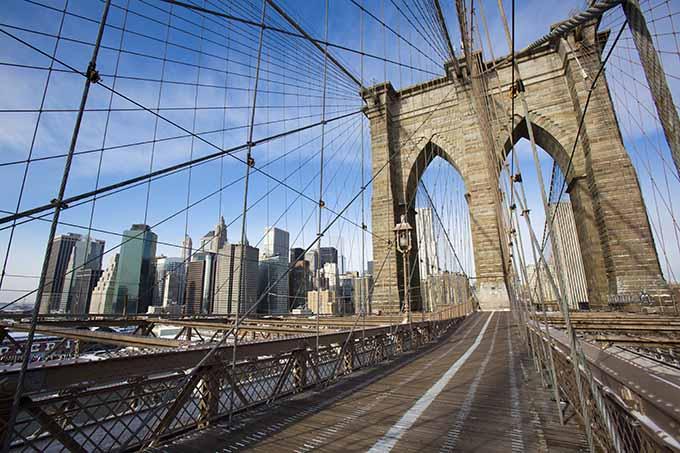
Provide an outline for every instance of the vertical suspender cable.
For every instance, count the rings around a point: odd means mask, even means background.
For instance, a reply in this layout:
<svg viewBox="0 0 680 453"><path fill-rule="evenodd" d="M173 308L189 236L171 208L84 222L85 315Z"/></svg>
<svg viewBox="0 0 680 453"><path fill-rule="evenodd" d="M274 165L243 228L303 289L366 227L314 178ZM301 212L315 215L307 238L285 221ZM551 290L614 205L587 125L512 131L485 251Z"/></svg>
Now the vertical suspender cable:
<svg viewBox="0 0 680 453"><path fill-rule="evenodd" d="M550 217L550 210L546 198L544 185L530 118L528 108L524 94L523 89L517 89L520 98L531 144L532 153L539 181L539 189L541 193L546 218ZM594 445L592 429L584 392L580 376L579 363L577 359L578 353L575 347L572 347L572 361L574 368L575 381L577 388L588 442L590 450L594 452ZM514 40L508 28L504 7L502 1L498 0L499 11L502 17L502 21L509 47L511 48L513 57L511 64L512 66L513 82L516 78L516 83L521 83L521 79L515 58L514 45ZM565 320L568 324L568 308L564 302L564 286L559 269L557 269L558 274L559 288L555 287L557 296L562 303ZM532 243L535 236L531 227L530 219L525 201L523 209L523 215L531 231L532 239ZM514 21L515 17L514 0L513 1L512 22L514 36ZM514 129L515 124L514 111L511 120L511 127ZM515 84L513 83L512 89L515 90ZM546 264L546 272L549 273ZM515 157L513 152L513 162ZM541 253L541 259L544 259Z"/></svg>
<svg viewBox="0 0 680 453"><path fill-rule="evenodd" d="M361 292L360 309L363 322L362 325L362 339L365 340L366 318L369 299L368 298L369 289L366 273L365 248L366 237L365 200L365 133L364 128L365 120L362 116L360 125L361 143L361 221L362 228L361 235L361 264L362 270L359 285ZM364 61L363 57L364 45L364 13L362 8L359 12L360 49L361 50L360 61L360 81L363 86L364 80Z"/></svg>
<svg viewBox="0 0 680 453"><path fill-rule="evenodd" d="M243 301L245 307L245 300L247 297L247 291L244 291L246 282L246 273L243 268L245 259L246 249L246 231L247 223L246 218L247 210L249 181L251 168L254 164L252 153L254 126L261 61L265 27L266 9L267 1L263 0L262 5L261 20L254 87L248 135L248 139L246 165L244 183L244 191L240 240L240 244L241 250L239 260L239 289L236 302L236 306L234 310L235 316L235 323L233 331L234 344L232 350L231 376L233 387L237 385L235 374L235 366L238 340L239 328L241 320L239 315L241 302ZM234 388L232 388L230 394L231 400L229 414L229 422L231 423L233 416L233 410Z"/></svg>
<svg viewBox="0 0 680 453"><path fill-rule="evenodd" d="M22 202L27 179L39 128L41 122L43 110L46 100L48 90L53 72L55 60L51 58L45 83L42 94L40 106L32 136L31 142L24 169L15 211L18 214ZM0 290L2 289L14 236L17 221L15 218L12 223L2 267L0 274ZM61 36L66 15L69 3L67 0L64 5L54 47L51 55L55 58L61 41Z"/></svg>
<svg viewBox="0 0 680 453"><path fill-rule="evenodd" d="M15 423L17 418L24 385L25 378L31 354L31 349L35 334L38 316L41 308L41 301L46 279L48 265L52 250L52 244L55 237L61 211L63 207L62 200L64 196L68 180L84 112L91 84L99 82L99 75L96 69L96 63L103 35L110 6L110 0L105 0L96 38L91 57L87 69L86 78L68 152L65 163L62 177L57 196L53 203L55 207L46 246L46 250L31 318L31 323L23 354L22 363L16 387L6 431L3 446L4 451L9 450Z"/></svg>
<svg viewBox="0 0 680 453"><path fill-rule="evenodd" d="M322 225L322 215L324 206L323 195L323 191L325 131L326 97L327 74L328 64L328 29L329 1L325 0L325 16L324 20L325 24L324 64L322 90L321 133L320 166L319 183L318 217L317 228L317 258L316 275L317 281L316 322L316 352L317 360L319 360L319 344L321 300L321 247ZM330 293L329 295L329 303L330 301Z"/></svg>

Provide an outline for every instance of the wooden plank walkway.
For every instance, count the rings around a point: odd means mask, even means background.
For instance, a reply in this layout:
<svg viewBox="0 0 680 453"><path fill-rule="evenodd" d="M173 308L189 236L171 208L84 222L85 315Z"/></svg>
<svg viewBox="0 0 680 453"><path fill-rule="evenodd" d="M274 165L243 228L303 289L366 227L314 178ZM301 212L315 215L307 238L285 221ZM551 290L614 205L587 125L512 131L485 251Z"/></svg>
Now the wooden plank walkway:
<svg viewBox="0 0 680 453"><path fill-rule="evenodd" d="M237 418L231 427L225 423L181 438L158 449L170 452L244 451L281 452L375 452L474 451L497 452L550 451L587 451L585 440L573 417L566 426L558 425L555 402L550 400L550 392L543 389L523 348L510 312L488 312L472 315L453 334L412 354L405 355L384 366L355 373L323 391L306 392L268 407L263 407Z"/></svg>

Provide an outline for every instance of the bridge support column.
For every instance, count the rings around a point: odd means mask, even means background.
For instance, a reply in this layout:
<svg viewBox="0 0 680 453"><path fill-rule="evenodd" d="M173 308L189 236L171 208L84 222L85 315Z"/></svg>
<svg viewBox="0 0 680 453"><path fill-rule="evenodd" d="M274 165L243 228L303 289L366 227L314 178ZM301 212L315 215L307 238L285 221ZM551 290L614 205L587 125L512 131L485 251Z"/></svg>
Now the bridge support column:
<svg viewBox="0 0 680 453"><path fill-rule="evenodd" d="M585 183L592 198L593 213L601 247L607 282L607 295L639 295L642 290L656 296L666 296L670 293L662 274L647 213L636 172L624 146L606 80L601 76L593 89L579 143L583 148L586 178ZM583 112L592 80L582 80L575 64L570 64L566 72L566 79L578 123ZM579 57L589 75L593 78L602 63L598 51L589 54L581 53ZM583 32L583 39L588 42L595 42L595 25L591 24ZM599 274L593 285L598 291L603 285ZM599 267L599 263L594 263L595 270ZM586 192L580 186L577 191ZM599 301L606 304L603 296Z"/></svg>
<svg viewBox="0 0 680 453"><path fill-rule="evenodd" d="M396 182L399 178L398 163L393 154L398 147L399 140L392 128L392 117L394 113L396 93L388 82L362 93L370 107L367 113L370 122L373 181L371 207L373 240L374 284L372 303L373 310L385 313L397 313L401 311L400 290L403 285L402 278L399 278L401 269L401 260L395 247L393 228L401 214L398 199L394 196Z"/></svg>

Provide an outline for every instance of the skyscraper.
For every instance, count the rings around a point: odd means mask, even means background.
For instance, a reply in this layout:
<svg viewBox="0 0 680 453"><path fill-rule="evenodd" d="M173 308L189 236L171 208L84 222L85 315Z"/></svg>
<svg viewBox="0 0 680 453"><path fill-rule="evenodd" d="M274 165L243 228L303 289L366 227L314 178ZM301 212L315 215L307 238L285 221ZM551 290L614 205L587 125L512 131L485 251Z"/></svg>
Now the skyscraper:
<svg viewBox="0 0 680 453"><path fill-rule="evenodd" d="M258 311L269 314L284 314L288 312L289 280L288 268L289 264L289 235L287 231L272 227L266 227L264 237L263 246L260 250L258 285L258 296L264 295L264 299L258 307Z"/></svg>
<svg viewBox="0 0 680 453"><path fill-rule="evenodd" d="M114 302L115 298L116 278L118 270L119 254L115 254L110 263L99 278L92 292L89 313L94 314L109 314L113 313Z"/></svg>
<svg viewBox="0 0 680 453"><path fill-rule="evenodd" d="M320 247L320 261L319 265L322 267L327 263L333 263L338 264L338 250L334 247Z"/></svg>
<svg viewBox="0 0 680 453"><path fill-rule="evenodd" d="M579 309L579 303L588 302L586 277L571 203L568 199L550 205L551 214L555 216L552 227L553 233L552 243L553 247L553 263L556 259L559 265L554 268L561 272L565 295L570 308Z"/></svg>
<svg viewBox="0 0 680 453"><path fill-rule="evenodd" d="M298 259L291 265L293 266L289 275L289 309L305 307L307 303L307 292L312 289L312 274L311 274L308 261L303 259Z"/></svg>
<svg viewBox="0 0 680 453"><path fill-rule="evenodd" d="M129 314L146 313L148 307L152 305L155 280L155 262L157 235L153 233L148 225L140 224L133 224L130 230L126 230L123 234L116 283L114 307L114 313L125 313Z"/></svg>
<svg viewBox="0 0 680 453"><path fill-rule="evenodd" d="M69 293L69 308L68 313L80 315L89 313L93 291L103 272L100 268L96 270L92 269L82 268L75 271L75 277Z"/></svg>
<svg viewBox="0 0 680 453"><path fill-rule="evenodd" d="M205 261L201 260L188 263L187 270L185 290L185 310L186 314L199 314L203 312L203 289L204 279Z"/></svg>
<svg viewBox="0 0 680 453"><path fill-rule="evenodd" d="M309 262L309 268L312 275L315 275L316 271L319 266L318 254L316 249L313 249L308 251L305 255L305 260Z"/></svg>
<svg viewBox="0 0 680 453"><path fill-rule="evenodd" d="M290 263L294 263L300 260L304 260L305 258L305 249L303 248L291 248L290 251Z"/></svg>
<svg viewBox="0 0 680 453"><path fill-rule="evenodd" d="M338 289L339 283L339 273L338 264L334 262L328 262L323 265L322 274L322 283L320 283L324 286L320 289L329 289L335 291Z"/></svg>
<svg viewBox="0 0 680 453"><path fill-rule="evenodd" d="M212 252L214 253L224 246L227 241L227 229L225 223L224 218L221 216L214 230L209 231L208 233L201 238L200 251L205 252Z"/></svg>
<svg viewBox="0 0 680 453"><path fill-rule="evenodd" d="M59 310L67 312L69 305L69 295L75 276L73 271L77 268L84 268L97 270L101 268L101 256L104 246L104 241L84 239L82 235L73 233L56 236L51 245L47 271L40 303L40 313L47 313ZM73 248L77 248L75 254Z"/></svg>
<svg viewBox="0 0 680 453"><path fill-rule="evenodd" d="M259 249L249 246L246 241L246 245L226 243L219 251L215 288L215 299L213 305L213 314L235 314L238 304L238 311L241 316L257 302L258 268ZM243 267L240 266L243 254Z"/></svg>
<svg viewBox="0 0 680 453"><path fill-rule="evenodd" d="M431 208L416 208L416 225L418 252L419 272L421 279L425 279L430 275L437 275L439 272L439 266L437 248L433 224L432 212Z"/></svg>
<svg viewBox="0 0 680 453"><path fill-rule="evenodd" d="M185 238L182 244L182 252L181 256L182 260L185 264L187 264L191 261L192 253L192 241L190 236L185 234Z"/></svg>
<svg viewBox="0 0 680 453"><path fill-rule="evenodd" d="M154 297L152 305L157 306L165 306L169 303L168 299L170 296L166 291L166 287L177 292L181 284L180 280L184 278L183 274L185 268L183 259L176 257L167 257L162 255L156 258L155 266L156 272L154 288ZM171 303L178 304L182 304L182 298L174 293L171 298L173 299Z"/></svg>
<svg viewBox="0 0 680 453"><path fill-rule="evenodd" d="M264 233L264 238L263 245L260 250L260 255L268 257L277 256L285 257L288 261L289 245L289 234L287 231L274 227L266 227Z"/></svg>
<svg viewBox="0 0 680 453"><path fill-rule="evenodd" d="M88 270L97 271L93 274L89 274L85 272L80 273L81 279L86 278L87 282L81 282L80 292L83 290L82 285L94 285L101 274L100 272L105 245L105 241L94 239L88 236L84 237L81 236L73 245L70 255L69 261L64 278L63 291L59 311L63 313L71 313L73 304L73 292L78 272ZM85 295L81 293L79 297L81 300L81 310L84 306L89 305L89 300L82 300ZM95 280L91 281L93 277Z"/></svg>
<svg viewBox="0 0 680 453"><path fill-rule="evenodd" d="M362 313L362 309L365 314L372 314L372 309L371 290L373 283L373 278L370 274L362 277L357 277L353 279L352 298L354 306L354 313Z"/></svg>

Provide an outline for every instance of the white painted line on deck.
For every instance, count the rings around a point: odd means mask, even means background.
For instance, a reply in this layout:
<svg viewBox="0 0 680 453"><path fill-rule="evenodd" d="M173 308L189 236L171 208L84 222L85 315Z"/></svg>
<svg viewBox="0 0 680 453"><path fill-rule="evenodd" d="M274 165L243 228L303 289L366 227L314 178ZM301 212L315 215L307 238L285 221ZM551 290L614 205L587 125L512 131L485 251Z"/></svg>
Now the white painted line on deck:
<svg viewBox="0 0 680 453"><path fill-rule="evenodd" d="M442 391L480 344L483 337L494 314L492 311L481 331L478 335L475 341L468 349L444 374L401 418L381 439L379 439L369 451L369 453L379 453L391 451L398 441L404 434L416 421Z"/></svg>

